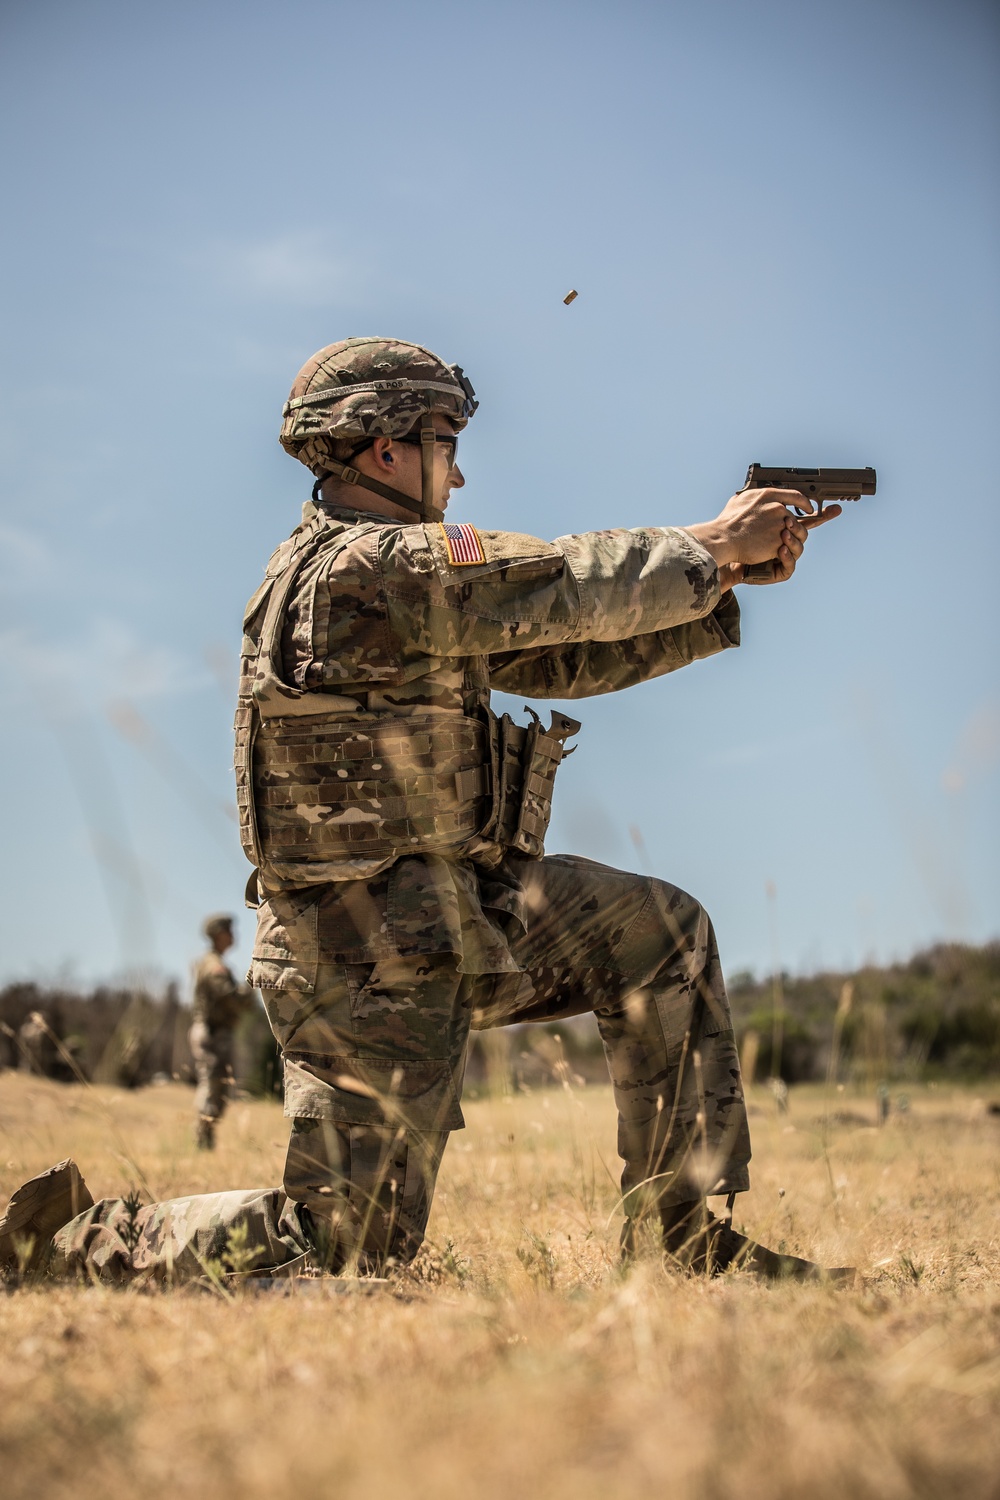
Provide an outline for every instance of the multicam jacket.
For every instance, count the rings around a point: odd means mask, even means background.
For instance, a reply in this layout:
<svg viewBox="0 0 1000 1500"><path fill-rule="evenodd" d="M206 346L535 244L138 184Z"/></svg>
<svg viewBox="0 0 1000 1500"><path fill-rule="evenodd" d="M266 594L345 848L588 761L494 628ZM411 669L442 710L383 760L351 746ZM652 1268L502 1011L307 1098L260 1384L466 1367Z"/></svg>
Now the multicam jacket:
<svg viewBox="0 0 1000 1500"><path fill-rule="evenodd" d="M505 936L507 922L523 920L522 892L504 851L540 853L540 840L505 829L498 804L505 731L488 711L492 688L536 698L568 699L618 691L738 644L738 607L731 592L721 597L715 560L685 531L672 528L615 529L542 541L526 535L436 524L402 524L358 511L305 505L301 527L277 550L247 611L237 732L237 778L245 849L258 870L259 921L251 975L255 986L309 990L319 962L371 963L395 955L453 953L462 973L516 970ZM546 793L571 719L536 742L547 753L523 779Z"/></svg>
<svg viewBox="0 0 1000 1500"><path fill-rule="evenodd" d="M204 1023L210 1031L231 1029L252 1003L252 993L248 986L238 981L218 953L211 951L202 955L193 965L193 1019Z"/></svg>

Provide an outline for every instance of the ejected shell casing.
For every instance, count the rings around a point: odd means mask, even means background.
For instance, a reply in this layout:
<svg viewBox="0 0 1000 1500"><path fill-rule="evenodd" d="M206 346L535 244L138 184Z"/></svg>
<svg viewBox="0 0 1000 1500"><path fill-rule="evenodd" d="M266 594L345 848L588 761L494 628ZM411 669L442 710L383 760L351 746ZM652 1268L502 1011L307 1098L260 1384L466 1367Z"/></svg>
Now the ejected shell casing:
<svg viewBox="0 0 1000 1500"><path fill-rule="evenodd" d="M569 305L577 298L578 294L577 290L571 290L563 299L565 305Z"/></svg>

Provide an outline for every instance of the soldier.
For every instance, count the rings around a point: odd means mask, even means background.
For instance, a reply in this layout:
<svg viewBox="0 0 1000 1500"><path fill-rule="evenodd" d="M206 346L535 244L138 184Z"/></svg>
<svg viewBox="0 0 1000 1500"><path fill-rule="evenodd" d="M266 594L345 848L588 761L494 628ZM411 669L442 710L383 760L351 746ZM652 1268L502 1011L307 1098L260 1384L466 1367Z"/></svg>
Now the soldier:
<svg viewBox="0 0 1000 1500"><path fill-rule="evenodd" d="M698 902L669 884L542 851L556 769L578 724L561 713L520 726L490 710L490 689L566 699L619 690L739 644L735 594L746 564L770 563L770 582L790 579L814 518L793 517L799 493L761 489L733 496L715 521L689 527L602 531L550 541L444 521L450 494L466 482L457 464L458 436L478 406L464 372L414 344L365 337L325 347L301 369L285 407L281 442L317 479L301 525L274 555L246 613L236 761L244 849L257 871L249 899L260 903L252 972L285 1058L286 1113L293 1119L283 1188L308 1216L335 1269L354 1259L370 1269L412 1257L421 1242L446 1136L464 1123L459 1102L469 1030L595 1012L618 1105L626 1252L642 1219L658 1220L667 1250L697 1265L724 1266L739 1257L767 1275L814 1269L758 1247L706 1213L707 1196L747 1190L750 1144L731 1018L711 923Z"/></svg>
<svg viewBox="0 0 1000 1500"><path fill-rule="evenodd" d="M699 903L672 885L569 856L542 855L555 773L578 723L562 713L521 726L491 711L491 689L564 699L622 690L739 644L739 611L733 591L748 564L769 564L770 582L789 580L816 517L793 517L800 493L761 489L734 495L715 520L682 528L654 525L563 537L557 541L445 522L450 493L465 483L457 462L458 437L478 406L464 373L414 344L364 337L325 347L302 368L284 410L281 444L316 476L300 526L276 551L246 611L235 757L243 846L254 868L247 899L259 912L251 972L284 1055L286 1113L292 1118L282 1192L231 1194L150 1206L136 1230L121 1199L94 1205L54 1237L56 1267L163 1275L225 1242L228 1225L241 1221L267 1265L311 1253L332 1269L372 1273L413 1258L422 1240L447 1134L463 1125L460 1098L469 1030L594 1012L605 1046L618 1113L626 1256L643 1221L655 1227L669 1256L697 1271L744 1264L763 1276L816 1276L815 1265L769 1251L709 1212L707 1198L747 1190L750 1141L732 1024L712 924ZM14 1198L9 1224L39 1224L37 1202L75 1183L69 1163Z"/></svg>
<svg viewBox="0 0 1000 1500"><path fill-rule="evenodd" d="M193 970L193 1021L189 1034L189 1042L195 1065L198 1084L195 1101L197 1145L199 1149L214 1149L215 1127L225 1110L233 1078L233 1033L238 1020L253 1004L253 992L246 984L238 981L222 957L234 944L233 917L218 913L205 920L202 930L210 945L209 950L195 964Z"/></svg>
<svg viewBox="0 0 1000 1500"><path fill-rule="evenodd" d="M43 1013L36 1010L30 1012L21 1025L17 1034L17 1044L19 1052L19 1067L21 1071L46 1076L53 1074L56 1057L56 1050L52 1040L52 1029Z"/></svg>

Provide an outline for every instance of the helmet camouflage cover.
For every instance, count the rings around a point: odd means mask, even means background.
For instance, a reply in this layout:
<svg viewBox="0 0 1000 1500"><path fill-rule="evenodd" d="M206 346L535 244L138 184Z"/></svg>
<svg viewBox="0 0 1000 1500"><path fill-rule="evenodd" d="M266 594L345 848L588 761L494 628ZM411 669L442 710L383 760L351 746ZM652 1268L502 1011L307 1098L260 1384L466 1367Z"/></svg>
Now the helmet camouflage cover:
<svg viewBox="0 0 1000 1500"><path fill-rule="evenodd" d="M433 411L447 416L460 431L478 407L474 391L459 365L450 366L424 347L391 338L349 338L320 350L300 369L284 408L280 441L287 452L305 464L319 478L329 472L334 443L358 445L377 436L402 437Z"/></svg>
<svg viewBox="0 0 1000 1500"><path fill-rule="evenodd" d="M221 932L233 932L234 919L230 914L222 913L215 913L206 918L202 925L202 932L205 937L211 939Z"/></svg>

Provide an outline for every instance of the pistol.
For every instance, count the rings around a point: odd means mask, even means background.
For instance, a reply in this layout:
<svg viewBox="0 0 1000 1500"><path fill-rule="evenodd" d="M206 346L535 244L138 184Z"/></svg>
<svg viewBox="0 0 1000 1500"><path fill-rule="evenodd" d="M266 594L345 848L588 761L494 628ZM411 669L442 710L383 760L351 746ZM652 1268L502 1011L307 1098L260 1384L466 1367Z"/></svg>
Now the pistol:
<svg viewBox="0 0 1000 1500"><path fill-rule="evenodd" d="M752 463L749 467L743 489L772 488L795 490L815 501L817 514L822 514L825 502L857 501L863 495L874 495L876 491L876 471L870 467L859 469L832 468L778 467ZM773 561L744 566L743 581L749 583L771 583L774 577ZM808 513L796 507L797 514L804 515Z"/></svg>

